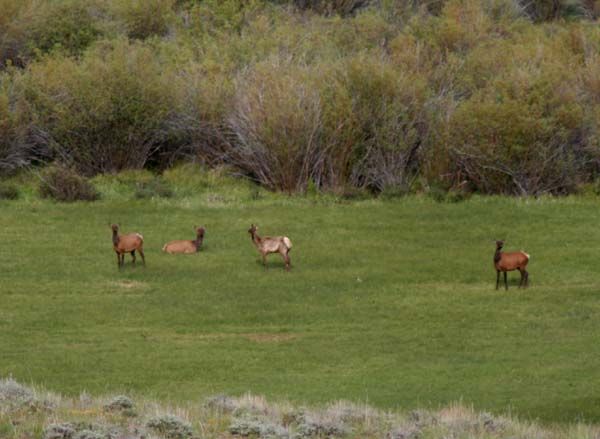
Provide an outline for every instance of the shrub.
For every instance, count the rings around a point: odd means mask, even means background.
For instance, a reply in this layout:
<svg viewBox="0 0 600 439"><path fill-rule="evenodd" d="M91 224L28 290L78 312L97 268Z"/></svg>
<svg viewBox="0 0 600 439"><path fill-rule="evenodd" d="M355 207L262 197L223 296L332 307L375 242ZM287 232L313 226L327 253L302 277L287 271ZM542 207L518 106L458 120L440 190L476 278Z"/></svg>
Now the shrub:
<svg viewBox="0 0 600 439"><path fill-rule="evenodd" d="M72 439L76 432L75 428L72 424L68 423L62 423L60 424L52 424L47 427L44 431L43 435L43 439Z"/></svg>
<svg viewBox="0 0 600 439"><path fill-rule="evenodd" d="M356 11L369 5L373 1L369 0L294 0L294 5L300 9L304 10L309 9L322 14L337 14L345 16L355 13Z"/></svg>
<svg viewBox="0 0 600 439"><path fill-rule="evenodd" d="M186 439L192 437L193 433L191 426L186 422L172 415L165 415L157 417L151 418L146 424L147 427L162 435L168 439Z"/></svg>
<svg viewBox="0 0 600 439"><path fill-rule="evenodd" d="M71 55L78 55L103 33L102 28L102 2L93 0L84 2L77 0L58 0L50 2L40 2L32 0L0 0L0 63L0 67L9 64L22 67L31 59L38 55L58 50Z"/></svg>
<svg viewBox="0 0 600 439"><path fill-rule="evenodd" d="M305 190L309 179L316 169L320 155L321 113L319 94L312 85L311 77L314 73L300 66L295 66L280 60L273 60L259 65L239 79L233 112L227 121L237 140L229 152L228 160L254 179L270 189L291 192Z"/></svg>
<svg viewBox="0 0 600 439"><path fill-rule="evenodd" d="M135 416L136 414L134 410L134 404L132 400L126 396L120 395L113 398L109 403L104 406L104 410L108 412L116 412L126 416Z"/></svg>
<svg viewBox="0 0 600 439"><path fill-rule="evenodd" d="M40 195L44 198L51 198L57 201L67 202L82 201L94 201L99 199L99 194L91 183L85 178L80 176L74 171L68 168L56 166L52 166L41 173L41 180L39 188Z"/></svg>
<svg viewBox="0 0 600 439"><path fill-rule="evenodd" d="M236 435L246 437L250 436L254 437L269 438L289 438L290 436L289 431L282 426L277 425L264 418L250 415L245 415L243 416L233 418L229 427L229 431L232 435Z"/></svg>
<svg viewBox="0 0 600 439"><path fill-rule="evenodd" d="M43 431L43 439L116 439L123 436L121 431L116 427L108 425L104 425L92 424L84 422L78 422L76 423L69 423L51 424Z"/></svg>
<svg viewBox="0 0 600 439"><path fill-rule="evenodd" d="M159 178L155 178L151 180L146 182L146 181L137 182L134 196L138 199L143 199L159 197L162 198L169 198L174 195L173 190L164 182Z"/></svg>
<svg viewBox="0 0 600 439"><path fill-rule="evenodd" d="M12 184L6 183L0 183L0 201L1 199L10 200L14 200L18 198L19 196L19 191L18 187Z"/></svg>
<svg viewBox="0 0 600 439"><path fill-rule="evenodd" d="M448 142L451 154L462 175L466 176L478 191L488 193L509 193L523 195L534 195L544 193L569 193L574 189L580 177L584 175L584 169L587 162L580 121L583 117L583 109L563 79L555 83L546 71L543 78L530 77L523 90L519 87L524 83L510 81L509 89L504 91L497 85L489 89L489 93L481 92L459 106L450 120Z"/></svg>
<svg viewBox="0 0 600 439"><path fill-rule="evenodd" d="M237 406L236 401L232 398L226 395L218 395L207 398L205 401L205 405L210 408L228 413L233 412Z"/></svg>
<svg viewBox="0 0 600 439"><path fill-rule="evenodd" d="M354 136L354 160L351 181L354 185L369 188L378 192L397 188L407 192L418 171L420 152L427 140L428 123L426 109L429 91L426 83L417 76L399 71L389 64L376 58L357 57L348 63L345 80L353 103L353 115L357 129Z"/></svg>
<svg viewBox="0 0 600 439"><path fill-rule="evenodd" d="M93 0L85 2L78 0L60 0L49 2L42 2L36 5L35 11L27 22L22 24L27 26L27 47L30 53L36 52L47 53L53 50L59 50L71 55L78 55L100 36L101 32L98 17L102 12L100 3Z"/></svg>
<svg viewBox="0 0 600 439"><path fill-rule="evenodd" d="M17 79L27 99L27 104L35 120L34 127L37 132L38 143L49 149L51 153L65 163L72 164L81 174L90 175L102 172L112 172L124 169L138 169L143 167L155 151L160 148L165 139L164 126L173 101L171 92L159 61L149 47L120 40L100 46L88 52L80 63L71 59L56 57L31 65L27 73Z"/></svg>
<svg viewBox="0 0 600 439"><path fill-rule="evenodd" d="M145 39L152 36L161 36L166 34L174 18L173 9L176 0L114 0L113 7L119 18L124 22L128 37L136 39Z"/></svg>
<svg viewBox="0 0 600 439"><path fill-rule="evenodd" d="M11 409L30 405L36 400L32 390L18 383L12 379L4 379L0 381L0 408L5 407Z"/></svg>
<svg viewBox="0 0 600 439"><path fill-rule="evenodd" d="M3 11L0 15L0 68L8 64L17 65L23 65L25 52L26 40L26 29L20 21L25 9L31 8L31 2L22 0L0 0L0 11Z"/></svg>
<svg viewBox="0 0 600 439"><path fill-rule="evenodd" d="M24 134L28 125L27 117L22 110L22 106L10 75L6 74L0 74L0 175L13 173L17 169L29 164L34 156L34 150L31 146L27 144Z"/></svg>

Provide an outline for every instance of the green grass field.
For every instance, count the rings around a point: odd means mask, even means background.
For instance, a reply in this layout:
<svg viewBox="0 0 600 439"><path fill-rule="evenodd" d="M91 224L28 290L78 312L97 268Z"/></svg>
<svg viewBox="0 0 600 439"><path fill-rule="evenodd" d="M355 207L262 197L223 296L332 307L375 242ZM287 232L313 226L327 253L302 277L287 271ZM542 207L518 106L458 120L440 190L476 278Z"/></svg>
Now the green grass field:
<svg viewBox="0 0 600 439"><path fill-rule="evenodd" d="M600 421L600 348L598 342L600 334L600 234L597 199L578 198L529 200L476 197L458 204L437 203L425 197L336 203L333 199L266 197L252 202L203 193L169 200L132 200L116 197L93 203L59 204L34 198L0 202L0 374L72 395L85 389L95 395L123 391L169 400L193 400L216 393L239 394L248 391L275 399L317 403L343 398L387 408L435 407L459 400L480 410L507 412L548 421ZM510 275L510 291L495 291L495 274L492 264L495 238L506 238L506 251L523 249L531 254L529 290L517 290L518 272ZM293 242L291 273L285 273L279 255L270 255L270 270L265 271L246 231L252 222L259 224L261 234L287 234ZM144 234L147 266L131 267L129 254L123 271L118 271L107 222L120 222L123 231L136 231ZM168 239L192 239L194 223L207 226L204 251L192 256L169 256L159 250Z"/></svg>

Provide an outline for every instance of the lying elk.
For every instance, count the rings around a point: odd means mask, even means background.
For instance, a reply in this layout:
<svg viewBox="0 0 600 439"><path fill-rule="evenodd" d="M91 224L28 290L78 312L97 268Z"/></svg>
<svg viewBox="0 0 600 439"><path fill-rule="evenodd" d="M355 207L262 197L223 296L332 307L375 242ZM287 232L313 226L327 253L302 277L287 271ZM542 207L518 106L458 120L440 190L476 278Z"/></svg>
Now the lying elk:
<svg viewBox="0 0 600 439"><path fill-rule="evenodd" d="M273 237L265 237L261 238L257 233L258 228L256 225L252 224L248 232L251 236L254 244L260 253L261 253L264 267L267 268L266 257L268 254L275 253L280 253L285 263L285 268L288 272L290 268L290 260L289 253L292 247L291 240L287 237L283 236Z"/></svg>
<svg viewBox="0 0 600 439"><path fill-rule="evenodd" d="M135 252L138 251L142 259L143 264L145 265L145 261L143 249L143 237L140 233L135 233L124 235L118 235L119 227L116 223L111 225L112 231L112 238L114 251L116 252L118 261L118 267L121 268L124 264L124 253L131 253L132 259L132 263L135 264L136 259Z"/></svg>
<svg viewBox="0 0 600 439"><path fill-rule="evenodd" d="M504 245L504 241L496 241L496 250L494 256L494 265L497 272L497 277L496 290L499 288L500 272L504 272L504 277L505 289L508 290L507 275L507 271L519 270L521 275L519 286L527 287L528 283L528 272L525 270L530 258L530 255L522 251L505 253L502 249Z"/></svg>
<svg viewBox="0 0 600 439"><path fill-rule="evenodd" d="M194 230L196 231L196 240L177 240L171 241L167 243L163 246L162 250L170 254L190 254L194 253L199 252L203 242L205 231L205 227L200 227L194 226Z"/></svg>

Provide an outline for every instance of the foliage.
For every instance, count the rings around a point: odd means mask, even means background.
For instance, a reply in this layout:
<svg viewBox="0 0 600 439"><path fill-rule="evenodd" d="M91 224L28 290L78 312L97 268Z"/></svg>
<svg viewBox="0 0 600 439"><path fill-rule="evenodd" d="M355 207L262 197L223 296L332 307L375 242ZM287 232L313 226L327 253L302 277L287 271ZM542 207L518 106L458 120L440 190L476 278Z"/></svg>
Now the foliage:
<svg viewBox="0 0 600 439"><path fill-rule="evenodd" d="M0 182L0 200L2 199L6 199L13 200L18 198L19 196L19 190L17 186L13 184L6 183Z"/></svg>
<svg viewBox="0 0 600 439"><path fill-rule="evenodd" d="M88 53L80 63L68 58L50 58L29 67L26 73L19 76L18 80L34 118L37 131L43 134L41 141L59 161L75 167L80 172L89 175L129 168L140 168L144 166L163 140L162 128L170 108L171 97L159 63L148 48L120 40L98 47Z"/></svg>
<svg viewBox="0 0 600 439"><path fill-rule="evenodd" d="M159 178L155 178L145 182L146 181L137 182L136 185L135 198L142 199L158 197L165 198L169 198L173 196L173 190L163 181Z"/></svg>
<svg viewBox="0 0 600 439"><path fill-rule="evenodd" d="M99 194L91 183L85 178L80 176L74 171L68 168L60 167L51 167L43 171L41 177L39 189L40 195L44 198L50 198L55 200L64 202L85 201L94 201L99 198Z"/></svg>
<svg viewBox="0 0 600 439"><path fill-rule="evenodd" d="M566 194L593 180L600 169L599 29L593 22L599 12L597 0L522 1L518 0L335 0L230 0L220 1L58 0L51 2L0 0L0 67L5 71L0 78L0 172L7 174L30 164L57 161L87 176L129 169L164 170L183 161L230 169L272 190L305 192L309 187L338 194L357 190L402 195L434 186L447 191L460 186L479 193Z"/></svg>
<svg viewBox="0 0 600 439"><path fill-rule="evenodd" d="M186 439L192 437L193 432L190 424L175 416L171 415L160 416L154 417L147 421L146 426L152 430L168 439Z"/></svg>
<svg viewBox="0 0 600 439"><path fill-rule="evenodd" d="M235 144L231 147L230 158L235 165L250 175L253 179L271 189L279 189L289 192L304 191L307 183L319 164L320 155L321 113L319 94L310 83L311 72L307 69L299 69L279 60L274 60L259 65L251 72L240 79L234 110L229 120L229 124L236 138Z"/></svg>
<svg viewBox="0 0 600 439"><path fill-rule="evenodd" d="M176 0L113 0L112 7L119 19L123 21L128 37L136 39L145 39L154 36L162 36L166 35L173 20L173 7Z"/></svg>

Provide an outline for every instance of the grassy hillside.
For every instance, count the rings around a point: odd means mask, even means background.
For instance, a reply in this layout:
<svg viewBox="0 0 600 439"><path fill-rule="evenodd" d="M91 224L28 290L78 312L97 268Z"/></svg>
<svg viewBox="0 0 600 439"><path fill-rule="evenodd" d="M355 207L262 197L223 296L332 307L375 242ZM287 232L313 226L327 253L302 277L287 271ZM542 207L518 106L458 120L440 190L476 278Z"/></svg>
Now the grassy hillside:
<svg viewBox="0 0 600 439"><path fill-rule="evenodd" d="M205 189L178 192L172 199L135 200L104 180L105 199L94 203L58 204L28 196L16 201L0 201L0 347L0 375L40 384L72 396L84 389L94 394L124 391L168 399L188 400L219 393L238 395L247 392L317 404L339 398L367 402L382 408L436 407L459 399L479 409L511 412L548 421L600 420L595 388L600 379L597 340L600 333L597 262L600 233L596 225L597 200L593 198L537 199L474 198L461 204L438 203L426 197L352 201L314 196L287 198L240 186L223 191L214 190L207 179ZM495 291L495 273L492 267L495 237L507 239L507 249L523 249L531 254L529 290L517 290L518 275L512 274L510 291ZM107 222L119 222L124 231L140 231L145 237L147 266L117 268ZM291 273L285 273L278 255L271 256L268 271L264 270L246 231L253 221L263 234L287 234L293 242ZM162 254L160 248L169 239L193 239L193 224L206 226L205 249L199 254L181 258Z"/></svg>

